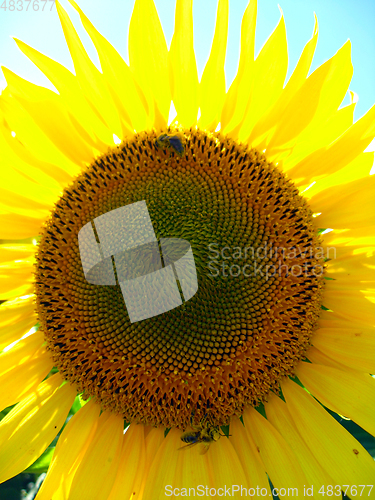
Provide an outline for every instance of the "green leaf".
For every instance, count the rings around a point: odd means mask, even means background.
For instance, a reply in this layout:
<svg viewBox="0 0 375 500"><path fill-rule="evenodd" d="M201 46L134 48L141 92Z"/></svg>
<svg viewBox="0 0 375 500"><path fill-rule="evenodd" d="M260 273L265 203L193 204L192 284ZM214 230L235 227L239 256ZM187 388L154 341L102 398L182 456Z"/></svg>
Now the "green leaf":
<svg viewBox="0 0 375 500"><path fill-rule="evenodd" d="M0 412L0 422L16 405L15 403L14 405L12 405L4 409Z"/></svg>
<svg viewBox="0 0 375 500"><path fill-rule="evenodd" d="M27 473L31 473L40 474L44 472L47 472L48 469L54 453L55 447L49 446L45 451L33 464L24 471L23 472Z"/></svg>
<svg viewBox="0 0 375 500"><path fill-rule="evenodd" d="M221 429L223 433L226 437L229 437L230 435L229 433L230 429L229 425L224 425L226 426L221 426Z"/></svg>
<svg viewBox="0 0 375 500"><path fill-rule="evenodd" d="M80 398L79 394L75 399L69 413L70 415L74 415L78 410L80 410L84 403L84 401Z"/></svg>
<svg viewBox="0 0 375 500"><path fill-rule="evenodd" d="M329 409L324 407L328 413L332 415L347 431L351 433L354 438L357 439L373 458L375 458L375 437L367 432L354 422L343 418L339 415Z"/></svg>
<svg viewBox="0 0 375 500"><path fill-rule="evenodd" d="M265 407L264 409L264 405L265 404L261 403L256 407L255 406L255 410L259 412L257 413L260 413L263 417L267 418L266 416Z"/></svg>

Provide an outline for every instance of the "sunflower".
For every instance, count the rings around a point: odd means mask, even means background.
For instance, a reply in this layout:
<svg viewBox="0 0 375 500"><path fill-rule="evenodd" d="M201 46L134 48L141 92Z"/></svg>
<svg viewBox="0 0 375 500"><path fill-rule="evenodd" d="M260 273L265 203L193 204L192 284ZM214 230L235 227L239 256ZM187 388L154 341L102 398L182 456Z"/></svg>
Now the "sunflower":
<svg viewBox="0 0 375 500"><path fill-rule="evenodd" d="M288 57L284 17L254 60L256 0L251 0L242 19L240 60L237 75L226 93L224 69L228 21L228 0L219 0L215 30L210 56L199 82L193 45L192 0L177 0L174 36L169 51L153 0L136 0L129 30L129 66L93 25L74 1L70 0L99 54L101 72L91 62L65 10L55 2L76 74L17 39L17 46L50 80L59 93L39 87L4 69L7 86L1 96L1 220L0 357L1 408L7 413L0 423L0 481L5 481L31 466L58 436L54 454L37 499L151 499L175 495L222 496L264 498L274 486L282 496L313 497L363 494L374 499L375 465L371 455L327 410L344 416L374 436L375 364L374 305L374 178L369 175L375 155L364 151L375 135L375 106L354 124L355 93L350 104L340 108L352 76L349 42L308 77L318 35L317 21L290 80L285 84ZM155 249L163 255L164 265L156 265ZM179 244L166 255L167 241ZM172 102L177 116L168 119Z"/></svg>

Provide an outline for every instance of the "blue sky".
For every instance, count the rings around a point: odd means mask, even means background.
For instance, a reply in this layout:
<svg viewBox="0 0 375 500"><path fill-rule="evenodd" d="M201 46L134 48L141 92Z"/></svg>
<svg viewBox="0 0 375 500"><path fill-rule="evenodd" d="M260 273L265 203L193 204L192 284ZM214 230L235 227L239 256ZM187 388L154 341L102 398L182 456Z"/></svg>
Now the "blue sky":
<svg viewBox="0 0 375 500"><path fill-rule="evenodd" d="M317 50L314 58L312 70L328 59L350 38L352 45L352 59L354 67L354 75L350 88L359 95L355 118L362 116L375 102L375 0L279 0L285 16L287 30L289 53L289 76L295 65L304 45L310 37L313 29L315 10L319 23L319 37ZM48 1L42 13L43 2L39 0L40 9L36 12L32 10L32 2L26 12L28 1L22 0L13 2L0 0L0 63L33 82L42 85L51 86L48 81L18 49L10 36L17 37L73 70L73 66L64 38L55 7ZM111 42L127 60L127 33L134 0L79 0L80 5L95 25ZM217 0L194 0L195 42L198 68L200 75L209 53L214 28ZM240 26L242 16L247 4L247 0L230 0L230 21L226 68L227 82L230 83L236 73L239 54ZM280 15L277 0L258 0L258 16L256 50L259 50L278 22ZM155 0L168 44L173 34L175 0ZM78 17L64 0L63 5L67 7L93 60L97 63L97 57L92 45L81 27ZM11 11L12 5L21 10ZM0 81L4 80L1 74Z"/></svg>

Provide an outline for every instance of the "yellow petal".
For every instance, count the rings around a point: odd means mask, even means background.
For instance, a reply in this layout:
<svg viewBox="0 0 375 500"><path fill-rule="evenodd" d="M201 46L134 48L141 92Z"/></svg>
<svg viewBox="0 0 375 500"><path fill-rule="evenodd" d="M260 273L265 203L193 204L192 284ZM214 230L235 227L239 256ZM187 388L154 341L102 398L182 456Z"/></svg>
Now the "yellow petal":
<svg viewBox="0 0 375 500"><path fill-rule="evenodd" d="M349 287L369 287L370 283L375 284L375 246L368 247L354 246L349 247L333 246L329 245L326 250L332 255L332 260L327 261L327 276L334 279L334 284L331 279L327 286L332 285L332 289L345 289Z"/></svg>
<svg viewBox="0 0 375 500"><path fill-rule="evenodd" d="M237 74L228 91L225 98L221 119L221 127L224 133L231 131L241 123L248 103L251 88L254 77L254 60L255 32L257 13L257 0L250 0L243 17L241 27L241 42L239 66Z"/></svg>
<svg viewBox="0 0 375 500"><path fill-rule="evenodd" d="M88 497L91 500L107 498L114 483L119 465L121 451L124 420L119 416L112 414L108 417L105 413L99 417L98 426L93 438L81 460L73 479L69 495L69 500L81 500Z"/></svg>
<svg viewBox="0 0 375 500"><path fill-rule="evenodd" d="M35 255L33 255L28 258L23 258L14 260L10 260L1 262L0 267L0 273L4 273L11 272L16 276L25 276L31 274L33 267L35 263ZM2 247L4 245L0 245L0 252ZM35 245L29 245L34 247L36 249Z"/></svg>
<svg viewBox="0 0 375 500"><path fill-rule="evenodd" d="M11 130L16 133L16 139L20 141L29 151L39 159L46 162L52 163L56 162L59 166L71 175L77 175L79 171L78 165L65 156L45 134L39 127L35 127L35 123L28 113L20 105L12 96L7 99L0 99L0 107Z"/></svg>
<svg viewBox="0 0 375 500"><path fill-rule="evenodd" d="M101 152L105 152L109 144L113 144L113 134L96 113L87 100L84 93L79 85L78 79L67 69L57 62L34 49L18 39L14 39L20 49L47 77L57 89L68 108L71 119L75 119L81 126L81 133L86 132L86 140Z"/></svg>
<svg viewBox="0 0 375 500"><path fill-rule="evenodd" d="M349 418L354 421L368 432L375 436L374 408L375 396L375 381L370 375L362 373L346 373L331 367L319 365L312 363L301 362L297 369L296 374L304 385L320 402L333 411Z"/></svg>
<svg viewBox="0 0 375 500"><path fill-rule="evenodd" d="M305 136L309 134L317 124L320 125L326 121L329 116L336 112L347 92L348 88L353 72L350 56L351 46L349 40L343 46L332 58L318 68L306 81L299 91L295 94L290 102L290 105L275 132L270 142L269 154L272 154L272 149L280 147L304 131Z"/></svg>
<svg viewBox="0 0 375 500"><path fill-rule="evenodd" d="M57 196L61 192L61 188L56 180L43 172L38 168L33 166L19 158L8 142L7 139L11 142L17 143L19 139L13 138L0 124L0 146L2 153L0 160L0 181L2 186L9 192L14 193L32 200L39 205L39 210L34 211L42 213L51 207L56 201Z"/></svg>
<svg viewBox="0 0 375 500"><path fill-rule="evenodd" d="M229 442L223 442L221 450L217 447L223 438L216 443L212 443L206 454L200 454L200 445L180 449L182 444L181 439L181 432L177 429L172 429L162 443L158 450L146 479L146 487L142 500L153 500L165 498L167 491L166 486L170 485L181 490L185 488L196 488L200 485L211 487L221 487L220 481L224 481L230 477L231 482L235 476L239 480L245 480L239 462ZM223 469L223 465L229 460L234 461L231 466L227 464L227 473ZM239 465L239 470L237 476L233 464ZM164 464L160 470L160 463ZM217 468L217 475L213 469Z"/></svg>
<svg viewBox="0 0 375 500"><path fill-rule="evenodd" d="M175 28L170 49L169 58L170 83L172 91L172 97L177 113L177 121L186 128L196 124L198 109L198 76L194 50L193 37L193 27L192 0L177 0L176 6L175 23Z"/></svg>
<svg viewBox="0 0 375 500"><path fill-rule="evenodd" d="M270 111L263 116L257 123L249 137L249 143L255 146L259 143L260 138L268 131L272 129L276 130L276 127L280 128L280 122L286 117L285 110L294 111L293 106L290 104L291 100L304 83L311 65L317 42L318 34L318 25L316 15L315 18L315 23L312 37L306 45L303 51L295 69L277 101ZM298 127L295 127L297 133L299 133ZM273 142L270 144L273 146Z"/></svg>
<svg viewBox="0 0 375 500"><path fill-rule="evenodd" d="M97 49L102 70L108 86L115 95L115 96L122 122L124 135L129 135L129 123L131 123L133 130L140 131L149 128L151 124L145 108L142 101L144 98L143 93L141 99L129 68L121 56L107 40L96 29L74 0L69 0L72 6L76 9L80 16L83 25Z"/></svg>
<svg viewBox="0 0 375 500"><path fill-rule="evenodd" d="M21 340L13 347L0 355L0 382L1 386L0 403L0 408L3 409L16 403L30 394L35 391L37 387L48 374L53 367L53 363L50 354L45 347L41 347L44 341L44 335L40 332L36 332L31 335Z"/></svg>
<svg viewBox="0 0 375 500"><path fill-rule="evenodd" d="M22 337L27 334L30 330L36 323L36 318L28 321L24 320L20 321L13 325L9 326L5 328L1 328L0 337L0 353L7 347L17 341Z"/></svg>
<svg viewBox="0 0 375 500"><path fill-rule="evenodd" d="M309 155L288 171L288 174L293 178L305 177L305 174L317 176L326 173L332 173L339 170L355 159L371 142L375 134L375 105L360 119L356 122L344 133L335 141L328 146L321 148Z"/></svg>
<svg viewBox="0 0 375 500"><path fill-rule="evenodd" d="M306 477L299 464L296 456L286 441L269 421L262 416L254 409L250 409L245 411L243 418L246 430L251 434L260 454L261 459L265 465L267 473L271 481L275 488L297 488L299 492L302 492L304 487L309 484ZM293 494L295 495L295 489Z"/></svg>
<svg viewBox="0 0 375 500"><path fill-rule="evenodd" d="M134 74L140 86L147 96L150 116L154 115L154 102L159 112L156 117L161 115L162 119L159 123L154 122L157 128L165 127L167 123L171 99L171 93L169 84L168 51L166 42L163 31L153 0L136 0L130 23L129 32L129 53L130 67Z"/></svg>
<svg viewBox="0 0 375 500"><path fill-rule="evenodd" d="M353 68L351 60L351 43L349 39L337 52L330 60L331 61L329 74L323 87L322 90L318 108L311 123L311 128L320 123L325 122L327 118L336 112L343 100L347 92L353 73ZM308 130L305 130L305 134L308 134Z"/></svg>
<svg viewBox="0 0 375 500"><path fill-rule="evenodd" d="M243 121L239 130L238 137L240 141L247 141L254 126L269 109L274 105L281 94L286 76L288 63L288 56L286 35L284 19L282 15L279 23L263 47L255 61L253 69L254 73L253 83L251 90L250 98Z"/></svg>
<svg viewBox="0 0 375 500"><path fill-rule="evenodd" d="M28 215L34 218L42 218L46 217L49 213L53 205L49 205L48 209L46 205L33 200L22 195L19 195L11 191L0 188L0 208L8 212L16 213L20 215ZM22 191L26 194L24 190Z"/></svg>
<svg viewBox="0 0 375 500"><path fill-rule="evenodd" d="M323 352L314 346L310 346L306 354L306 358L313 363L319 364L320 365L329 366L345 372L350 371L355 371L340 363L337 359L327 356L325 352Z"/></svg>
<svg viewBox="0 0 375 500"><path fill-rule="evenodd" d="M218 491L219 495L223 493L225 485L233 485L244 484L245 478L239 459L229 440L223 437L218 442L212 443L206 454L201 454L200 445L179 449L181 445L181 431L172 429L158 450L147 478L144 499L163 499L170 490L166 489L166 485L178 489L180 495L184 495L183 491L189 491L190 487L199 492L198 488L215 487ZM163 463L163 469L160 471L160 463Z"/></svg>
<svg viewBox="0 0 375 500"><path fill-rule="evenodd" d="M192 488L196 490L199 485L213 486L214 484L218 485L213 476L214 472L214 466L212 462L213 457L209 450L206 454L206 456L202 456L199 449L195 449L200 447L198 446L193 447L181 448L176 456L176 470L174 475L170 484L178 488L180 491L185 487L189 492L189 488ZM181 445L182 441L179 441L179 445ZM179 434L181 437L181 433L179 430Z"/></svg>
<svg viewBox="0 0 375 500"><path fill-rule="evenodd" d="M9 90L31 117L35 123L65 156L78 165L83 166L88 162L91 162L95 154L78 132L72 123L60 97L50 90L33 84L15 74L6 68L3 68L3 72L9 87Z"/></svg>
<svg viewBox="0 0 375 500"><path fill-rule="evenodd" d="M172 428L153 457L152 463L146 479L146 482L142 500L156 500L165 498L165 485L173 485L173 479L176 472L177 464L177 453L184 453L184 451L177 449L181 447L182 443L180 439L181 433L178 429ZM203 464L206 459L204 454L203 456L199 458L199 463ZM163 463L163 467L159 466ZM151 456L147 458L150 460Z"/></svg>
<svg viewBox="0 0 375 500"><path fill-rule="evenodd" d="M15 214L0 214L0 238L13 240L18 239L23 239L37 236L39 233L43 222L43 219L38 220L30 217L22 216Z"/></svg>
<svg viewBox="0 0 375 500"><path fill-rule="evenodd" d="M375 305L374 302L374 292L365 290L361 291L357 290L342 291L336 290L325 290L324 294L323 303L324 306L333 311L340 314L344 317L351 321L365 322L369 324L373 324L374 318Z"/></svg>
<svg viewBox="0 0 375 500"><path fill-rule="evenodd" d="M164 441L164 429L160 428L153 428L149 426L144 426L146 457L144 472L144 475L140 489L139 494L136 494L134 500L143 500L143 493L147 482L148 474L150 468L158 450Z"/></svg>
<svg viewBox="0 0 375 500"><path fill-rule="evenodd" d="M148 466L150 466L158 449L164 441L164 430L161 428L151 428L147 425L145 428L145 434L146 456L146 461Z"/></svg>
<svg viewBox="0 0 375 500"><path fill-rule="evenodd" d="M314 12L314 24L313 33L311 39L308 41L303 50L295 69L289 79L285 87L285 91L284 99L287 97L291 97L302 85L304 83L310 69L312 61L315 51L317 43L318 37L318 21L316 16Z"/></svg>
<svg viewBox="0 0 375 500"><path fill-rule="evenodd" d="M322 213L316 219L316 223L323 228L340 228L363 227L375 224L375 215L373 210L375 195L375 176L368 176L348 183L344 185L332 186L314 195L310 200L310 205L313 212Z"/></svg>
<svg viewBox="0 0 375 500"><path fill-rule="evenodd" d="M21 284L25 282L33 282L33 276L32 274L34 269L35 259L33 258L28 259L22 259L15 261L2 262L0 265L0 291L4 291L10 288Z"/></svg>
<svg viewBox="0 0 375 500"><path fill-rule="evenodd" d="M46 380L32 393L15 406L0 423L0 483L23 471L35 461L50 444L61 428L77 393L68 383L60 387L62 380L60 374L56 374Z"/></svg>
<svg viewBox="0 0 375 500"><path fill-rule="evenodd" d="M277 395L271 394L268 401L265 406L267 418L271 423L280 433L290 446L297 457L298 462L301 466L310 484L314 486L314 491L319 491L322 486L332 485L332 480L329 475L329 470L325 471L317 461L294 425L293 421L288 411L287 406ZM308 363L299 363L303 365Z"/></svg>
<svg viewBox="0 0 375 500"><path fill-rule="evenodd" d="M372 484L371 482L375 476L375 465L373 459L355 438L324 410L322 406L303 389L291 380L282 383L282 389L288 409L296 427L310 449L322 467L329 472L335 484L344 485Z"/></svg>
<svg viewBox="0 0 375 500"><path fill-rule="evenodd" d="M38 500L49 500L64 497L61 492L62 489L65 493L69 492L72 479L71 471L77 459L81 458L91 442L97 428L100 410L100 406L91 400L87 403L70 419L58 440L53 457L46 476L39 491L37 496ZM57 497L57 492L61 495Z"/></svg>
<svg viewBox="0 0 375 500"><path fill-rule="evenodd" d="M340 252L340 247L335 249L337 255L336 260L327 261L327 278L331 278L327 284L327 290L330 291L338 290L342 291L351 289L360 290L372 290L375 286L375 247L352 248L349 252ZM332 255L334 253L332 247L330 247Z"/></svg>
<svg viewBox="0 0 375 500"><path fill-rule="evenodd" d="M2 127L3 137L7 145L7 156L12 158L11 164L17 167L18 170L27 171L30 178L43 186L48 197L50 191L56 193L55 198L61 191L61 186L65 187L71 180L71 175L65 170L56 165L40 160L26 148L24 144L16 137L11 136L10 131ZM41 200L40 196L37 202L42 202L43 196ZM33 192L27 195L33 197ZM5 142L1 141L3 147Z"/></svg>
<svg viewBox="0 0 375 500"><path fill-rule="evenodd" d="M2 192L5 193L3 206L9 205L9 210L10 212L12 207L12 202L16 201L24 205L23 210L25 210L29 203L32 212L29 216L36 219L41 219L46 217L53 206L52 201L56 202L56 197L52 196L45 188L35 183L12 167L12 163L7 163L7 161L0 161L1 169L0 179L4 185L7 185L7 190ZM42 194L40 198L42 203L36 201L38 193ZM20 207L16 207L16 210L21 211L23 209ZM36 209L32 210L33 205ZM14 198L12 198L13 192L14 194ZM9 204L7 202L9 199Z"/></svg>
<svg viewBox="0 0 375 500"><path fill-rule="evenodd" d="M298 136L311 122L318 109L324 83L330 76L330 65L326 63L318 68L306 81L291 99L289 104L279 118L276 124L275 131L269 140L267 146L268 154L272 155L274 149L279 148Z"/></svg>
<svg viewBox="0 0 375 500"><path fill-rule="evenodd" d="M37 248L34 244L0 244L0 264L8 261L27 259L32 258L34 261L34 258Z"/></svg>
<svg viewBox="0 0 375 500"><path fill-rule="evenodd" d="M32 359L37 351L43 346L44 340L43 332L37 331L21 340L1 354L0 355L1 362L0 365L0 376L4 375L8 372L17 367L16 360L20 364L25 363Z"/></svg>
<svg viewBox="0 0 375 500"><path fill-rule="evenodd" d="M24 263L13 263L13 268L4 268L8 263L3 264L0 268L0 296L10 297L15 292L13 291L25 285L27 288L33 287L33 281L34 279L32 274L33 270L32 264L28 263L26 268L22 269L18 269L16 268Z"/></svg>
<svg viewBox="0 0 375 500"><path fill-rule="evenodd" d="M7 325L12 324L17 321L22 320L28 317L29 315L32 316L34 311L34 297L30 296L26 297L21 297L15 300L9 301L0 305L0 327L3 327Z"/></svg>
<svg viewBox="0 0 375 500"><path fill-rule="evenodd" d="M0 305L0 351L12 343L20 339L25 334L37 323L37 320L34 311L33 296L29 296L10 300Z"/></svg>
<svg viewBox="0 0 375 500"><path fill-rule="evenodd" d="M246 484L248 488L257 488L258 485L260 490L264 489L269 492L269 484L265 468L251 435L238 418L234 417L231 421L230 426L230 431L231 435L230 439L244 469L244 473L246 477ZM261 494L254 496L254 498L262 498Z"/></svg>
<svg viewBox="0 0 375 500"><path fill-rule="evenodd" d="M0 300L9 300L22 296L26 295L31 294L34 292L34 287L33 283L29 282L30 283L26 283L19 286L16 285L5 291L0 293Z"/></svg>
<svg viewBox="0 0 375 500"><path fill-rule="evenodd" d="M199 104L201 112L199 123L200 128L214 130L218 125L225 97L225 76L224 67L227 42L228 24L228 0L219 0L217 13L215 33L209 58L205 67L200 84L200 99Z"/></svg>
<svg viewBox="0 0 375 500"><path fill-rule="evenodd" d="M324 245L332 245L338 247L342 246L346 247L359 246L375 246L375 226L372 227L360 228L356 228L341 230L334 230L328 233L324 234Z"/></svg>
<svg viewBox="0 0 375 500"><path fill-rule="evenodd" d="M285 171L288 171L298 164L311 154L321 149L322 150L347 131L353 124L355 104L350 104L341 108L334 113L323 123L315 124L314 128L307 127L298 137L297 139L281 147L279 153L275 147L275 153L271 157L273 162L274 158L278 158L282 155L287 155L283 161L283 167ZM320 170L316 176L314 171L305 170L293 179L298 185L302 182L309 184L313 181L326 177L336 172L335 165L331 165L324 172Z"/></svg>
<svg viewBox="0 0 375 500"><path fill-rule="evenodd" d="M356 158L345 167L337 171L331 175L326 176L322 179L320 179L310 188L303 194L308 200L319 194L320 192L332 187L345 184L349 182L363 178L368 176L372 168L374 161L374 152L364 152Z"/></svg>
<svg viewBox="0 0 375 500"><path fill-rule="evenodd" d="M348 324L344 322L339 327L333 326L329 326L330 321L322 322L324 326L316 331L312 339L312 344L328 356L353 369L367 373L375 373L375 335L372 329L360 327L354 328L348 328Z"/></svg>
<svg viewBox="0 0 375 500"><path fill-rule="evenodd" d="M94 65L88 56L66 12L57 0L56 7L74 65L78 80L84 92L86 97L98 112L111 131L119 137L123 134L118 113L104 81L103 76Z"/></svg>
<svg viewBox="0 0 375 500"><path fill-rule="evenodd" d="M210 473L213 486L218 490L218 495L224 496L225 487L231 485L232 497L238 495L241 487L240 485L246 485L246 477L243 468L247 464L242 464L231 442L231 438L221 437L219 440L211 445L207 453L207 457L210 463L207 469L208 474ZM202 482L196 477L189 481L189 470L186 470L185 461L182 468L185 472L185 477L182 483L196 488ZM190 450L190 456L193 456L194 450ZM197 461L197 453L195 452L194 460ZM198 463L195 467L199 470Z"/></svg>
<svg viewBox="0 0 375 500"><path fill-rule="evenodd" d="M144 425L131 424L126 431L123 440L121 456L117 476L110 494L107 500L122 500L126 498L136 497L139 494L144 476L146 457L144 429Z"/></svg>
<svg viewBox="0 0 375 500"><path fill-rule="evenodd" d="M324 295L325 297L325 301L330 303L332 307L328 308L333 311L333 304L335 304L335 312L340 312L337 308L337 300L343 299L345 301L352 294L354 302L358 303L359 307L365 311L372 308L369 306L368 301L373 303L375 299L375 282L372 275L371 270L369 272L369 276L372 281L360 281L354 276L349 275L342 278L327 279Z"/></svg>

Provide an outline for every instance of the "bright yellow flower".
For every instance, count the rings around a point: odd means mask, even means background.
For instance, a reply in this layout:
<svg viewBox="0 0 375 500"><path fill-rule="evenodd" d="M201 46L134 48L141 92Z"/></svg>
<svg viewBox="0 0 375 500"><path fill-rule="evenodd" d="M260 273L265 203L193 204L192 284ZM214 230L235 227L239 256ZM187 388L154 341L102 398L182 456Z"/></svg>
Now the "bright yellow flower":
<svg viewBox="0 0 375 500"><path fill-rule="evenodd" d="M375 155L363 152L375 135L375 107L353 124L354 101L339 110L352 76L349 42L311 75L307 76L318 39L318 23L285 87L288 56L283 17L254 61L256 0L251 0L242 20L240 64L236 78L226 93L224 70L228 20L228 0L219 0L216 27L210 56L199 83L193 46L192 0L177 0L175 30L169 51L153 0L136 0L129 31L129 67L73 1L69 0L78 13L98 52L102 71L93 66L64 8L56 4L77 75L17 39L18 46L48 77L59 93L32 84L4 69L8 86L0 97L1 118L0 279L0 350L0 409L15 405L0 423L0 481L5 481L30 466L51 443L63 425L78 392L87 400L64 427L37 500L134 499L153 500L166 497L173 488L221 488L236 485L255 490L254 499L269 495L269 478L275 488L298 488L298 498L304 498L304 488L340 493L340 486L371 485L375 477L374 459L321 405L354 421L374 436L375 366L374 301L374 179L369 174ZM103 234L123 245L130 238L119 223L109 234L100 228L100 215L145 201L164 260L163 238L186 239L193 253L199 288L186 301L186 278L181 278L177 261L161 268L173 278L180 305L165 305L163 312L133 322L126 298L128 281L121 279L117 257L104 248ZM85 227L92 237L88 261L103 278L103 264L113 273L113 284L91 282L82 254L80 230ZM139 279L139 262L131 261L128 272ZM171 124L167 124L172 101L178 114ZM39 330L23 337L38 322Z"/></svg>

